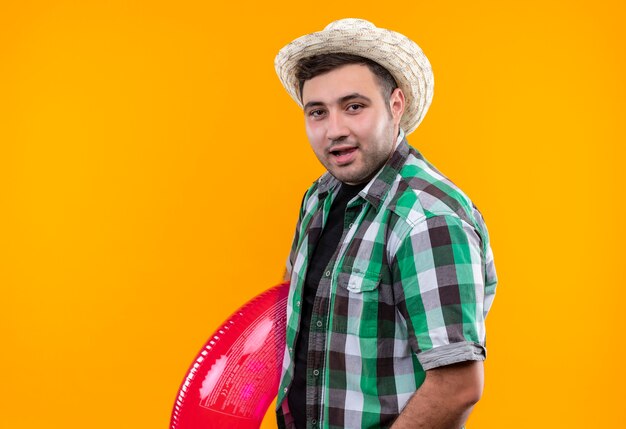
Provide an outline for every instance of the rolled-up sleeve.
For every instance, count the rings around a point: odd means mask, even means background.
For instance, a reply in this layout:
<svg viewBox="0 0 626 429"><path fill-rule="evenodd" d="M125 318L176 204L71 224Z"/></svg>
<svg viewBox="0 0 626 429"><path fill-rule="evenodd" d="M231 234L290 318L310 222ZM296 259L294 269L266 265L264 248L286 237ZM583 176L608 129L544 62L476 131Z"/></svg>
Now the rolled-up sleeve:
<svg viewBox="0 0 626 429"><path fill-rule="evenodd" d="M426 218L412 227L398 248L393 267L395 276L394 289L398 308L406 323L410 344L424 370L469 360L484 360L486 356L485 343L485 305L486 265L485 238L486 231L477 232L476 228L456 215L439 215Z"/></svg>

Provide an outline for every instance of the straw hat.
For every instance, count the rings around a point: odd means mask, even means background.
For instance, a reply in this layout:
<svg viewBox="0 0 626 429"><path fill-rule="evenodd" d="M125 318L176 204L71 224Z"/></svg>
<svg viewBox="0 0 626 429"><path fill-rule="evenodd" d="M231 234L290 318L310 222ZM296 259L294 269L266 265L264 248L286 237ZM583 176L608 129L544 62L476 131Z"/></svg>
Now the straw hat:
<svg viewBox="0 0 626 429"><path fill-rule="evenodd" d="M417 44L400 33L380 28L365 20L349 18L332 22L322 31L309 34L296 39L281 49L275 59L275 69L283 85L294 100L302 107L299 91L299 83L295 75L297 63L300 59L318 54L333 53L347 53L361 56L372 60L384 67L390 72L405 95L406 105L400 124L407 135L415 130L425 115L432 101L434 86L434 79L431 66L427 58Z"/></svg>

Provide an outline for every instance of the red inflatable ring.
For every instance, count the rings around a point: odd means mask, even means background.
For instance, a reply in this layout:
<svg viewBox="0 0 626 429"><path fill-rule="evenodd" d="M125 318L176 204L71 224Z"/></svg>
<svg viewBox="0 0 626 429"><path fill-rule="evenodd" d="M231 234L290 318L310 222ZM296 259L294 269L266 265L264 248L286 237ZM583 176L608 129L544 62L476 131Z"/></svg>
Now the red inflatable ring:
<svg viewBox="0 0 626 429"><path fill-rule="evenodd" d="M208 340L191 365L179 389L171 416L170 429L258 429L270 404L277 394L285 344L286 305L289 282L276 286L250 300L229 317L223 324Z"/></svg>

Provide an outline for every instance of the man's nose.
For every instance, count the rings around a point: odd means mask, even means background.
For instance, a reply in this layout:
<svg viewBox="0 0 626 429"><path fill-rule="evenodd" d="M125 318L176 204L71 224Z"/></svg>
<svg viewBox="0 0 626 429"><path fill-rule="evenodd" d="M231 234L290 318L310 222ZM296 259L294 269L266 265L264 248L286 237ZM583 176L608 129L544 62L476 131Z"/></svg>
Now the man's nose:
<svg viewBox="0 0 626 429"><path fill-rule="evenodd" d="M349 134L349 130L344 121L341 115L336 113L330 113L328 117L327 126L327 136L328 140L339 140L348 136Z"/></svg>

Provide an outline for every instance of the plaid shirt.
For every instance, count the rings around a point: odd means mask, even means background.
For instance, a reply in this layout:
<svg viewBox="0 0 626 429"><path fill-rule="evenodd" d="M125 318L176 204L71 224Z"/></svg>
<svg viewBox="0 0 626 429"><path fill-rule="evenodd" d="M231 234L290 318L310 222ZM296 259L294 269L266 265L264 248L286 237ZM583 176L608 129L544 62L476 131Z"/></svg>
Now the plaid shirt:
<svg viewBox="0 0 626 429"><path fill-rule="evenodd" d="M320 281L313 306L308 348L306 406L307 428L370 428L389 427L424 379L426 370L458 362L485 359L485 318L493 300L497 280L487 230L480 213L465 194L437 170L403 139L383 168L347 206L342 238ZM277 419L280 428L293 426L286 399L294 371L294 351L299 329L301 301L309 258L321 233L340 182L327 172L305 194L288 263L291 279L287 310L287 334L281 381L277 401Z"/></svg>

